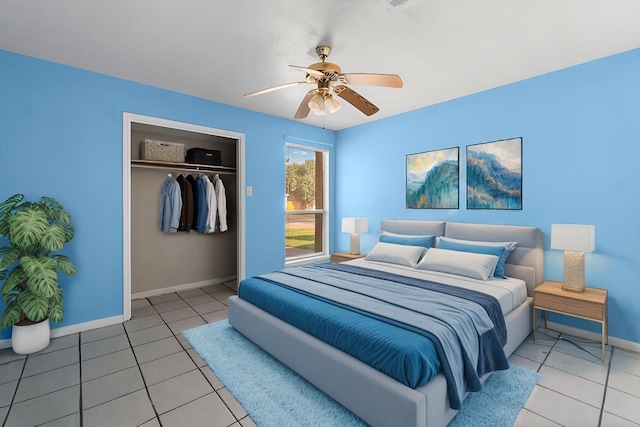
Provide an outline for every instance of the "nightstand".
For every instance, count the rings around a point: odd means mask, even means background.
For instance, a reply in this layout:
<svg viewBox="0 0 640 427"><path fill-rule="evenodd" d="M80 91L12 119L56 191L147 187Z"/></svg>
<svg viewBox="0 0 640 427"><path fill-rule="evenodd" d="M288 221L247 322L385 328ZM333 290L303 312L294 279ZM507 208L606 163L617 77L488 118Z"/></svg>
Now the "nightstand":
<svg viewBox="0 0 640 427"><path fill-rule="evenodd" d="M547 281L534 288L533 310L534 340L535 342L536 309L543 310L544 314L545 328L547 327L547 312L554 312L597 322L601 323L602 337L602 362L604 365L605 357L605 345L608 341L607 306L608 291L604 289L588 287L582 293L563 290L561 282Z"/></svg>
<svg viewBox="0 0 640 427"><path fill-rule="evenodd" d="M338 253L333 253L331 256L331 262L337 263L344 262L365 257L367 255L362 253L358 254L352 254L348 252L336 252Z"/></svg>

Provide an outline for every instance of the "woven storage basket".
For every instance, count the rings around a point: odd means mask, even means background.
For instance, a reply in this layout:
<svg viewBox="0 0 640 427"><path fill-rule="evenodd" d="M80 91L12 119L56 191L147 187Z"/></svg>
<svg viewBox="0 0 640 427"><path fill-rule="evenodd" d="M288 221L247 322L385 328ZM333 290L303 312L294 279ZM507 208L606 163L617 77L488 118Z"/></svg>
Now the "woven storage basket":
<svg viewBox="0 0 640 427"><path fill-rule="evenodd" d="M139 151L141 161L142 160L150 160L170 162L183 163L185 159L185 153L184 144L150 139L145 139L140 142Z"/></svg>

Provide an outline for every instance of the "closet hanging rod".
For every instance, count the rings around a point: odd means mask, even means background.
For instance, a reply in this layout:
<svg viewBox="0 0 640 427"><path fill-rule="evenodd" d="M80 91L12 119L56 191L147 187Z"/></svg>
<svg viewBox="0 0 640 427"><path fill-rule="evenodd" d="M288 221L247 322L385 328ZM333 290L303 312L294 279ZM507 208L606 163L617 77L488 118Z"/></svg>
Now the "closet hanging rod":
<svg viewBox="0 0 640 427"><path fill-rule="evenodd" d="M172 171L177 171L196 172L216 174L227 175L235 175L237 171L233 170L227 170L204 166L202 167L183 167L185 168L177 167L172 167L169 165L158 166L154 165L140 164L133 164L132 162L132 167L138 168L155 169L162 169Z"/></svg>

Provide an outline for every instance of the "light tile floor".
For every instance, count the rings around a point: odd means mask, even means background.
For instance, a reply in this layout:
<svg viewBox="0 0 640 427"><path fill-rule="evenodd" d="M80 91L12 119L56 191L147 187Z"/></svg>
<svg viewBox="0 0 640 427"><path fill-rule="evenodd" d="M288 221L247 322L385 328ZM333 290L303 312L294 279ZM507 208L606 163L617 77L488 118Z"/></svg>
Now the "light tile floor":
<svg viewBox="0 0 640 427"><path fill-rule="evenodd" d="M548 330L537 328L535 343L531 335L509 358L510 362L543 374L526 403L515 424L516 427L540 426L572 426L587 427L592 426L613 427L640 426L640 353L615 347L607 346L604 365L600 359L602 344Z"/></svg>
<svg viewBox="0 0 640 427"><path fill-rule="evenodd" d="M183 330L227 318L227 297L235 293L235 282L204 288L132 301L132 320L124 323L54 339L46 350L27 357L15 355L10 349L0 350L0 420L5 427L54 426L99 426L190 427L195 426L246 427L255 425L241 406L198 356L181 334ZM510 362L541 373L542 377L516 421L516 427L543 426L596 426L611 427L640 426L640 354L617 348L608 348L604 366L599 361L600 345L539 329L534 343L530 336L510 358Z"/></svg>

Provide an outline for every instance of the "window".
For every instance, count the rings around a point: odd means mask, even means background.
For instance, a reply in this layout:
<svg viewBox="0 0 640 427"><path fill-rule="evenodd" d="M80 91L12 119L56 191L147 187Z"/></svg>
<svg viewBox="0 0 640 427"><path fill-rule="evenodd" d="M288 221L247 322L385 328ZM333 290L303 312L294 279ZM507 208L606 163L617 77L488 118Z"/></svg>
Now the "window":
<svg viewBox="0 0 640 427"><path fill-rule="evenodd" d="M328 152L302 146L287 144L285 155L285 190L286 202L285 225L285 237L286 257L287 261L326 254L328 246L328 195L326 190L328 186Z"/></svg>

